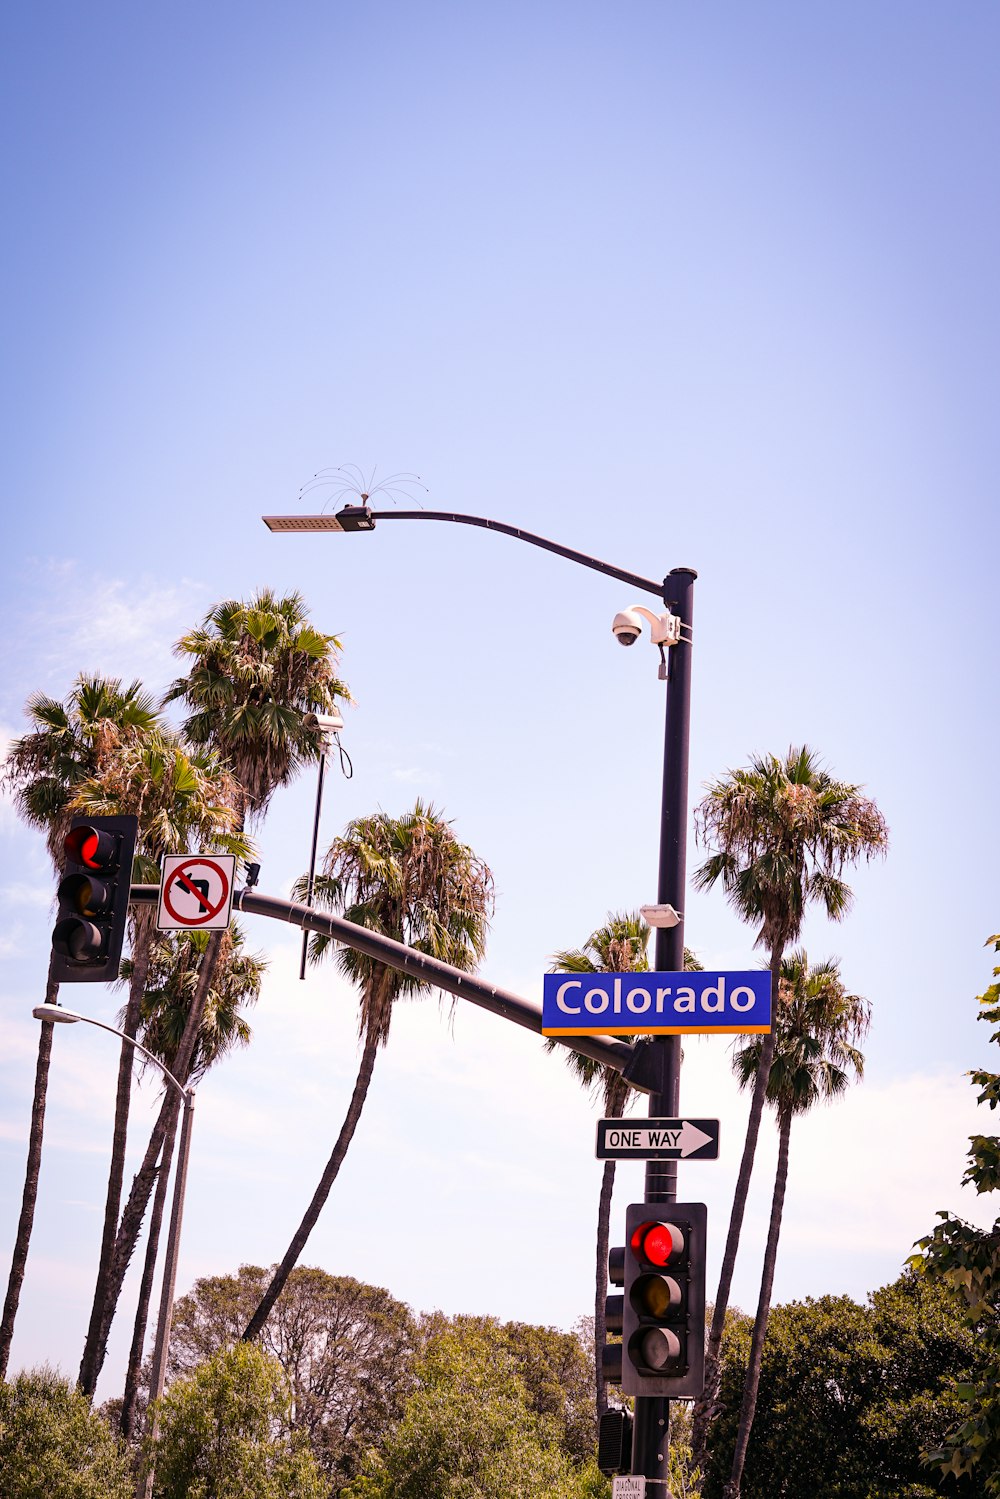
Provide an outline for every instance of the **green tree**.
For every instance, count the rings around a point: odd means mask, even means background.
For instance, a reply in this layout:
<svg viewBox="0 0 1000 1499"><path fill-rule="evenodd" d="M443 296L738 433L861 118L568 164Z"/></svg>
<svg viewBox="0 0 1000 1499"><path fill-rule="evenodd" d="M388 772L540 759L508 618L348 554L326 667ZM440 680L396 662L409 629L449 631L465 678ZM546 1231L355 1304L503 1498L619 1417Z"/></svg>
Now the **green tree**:
<svg viewBox="0 0 1000 1499"><path fill-rule="evenodd" d="M206 931L160 932L150 952L140 1018L139 1040L172 1071L197 987L200 966L210 937ZM205 1004L188 1076L189 1085L198 1083L209 1069L235 1048L248 1045L252 1034L244 1012L256 1003L267 964L263 957L245 952L242 929L234 922L230 926ZM164 1142L158 1170L120 1416L121 1431L127 1438L134 1430L142 1354L178 1116L176 1110ZM122 965L122 979L131 979L129 962Z"/></svg>
<svg viewBox="0 0 1000 1499"><path fill-rule="evenodd" d="M261 1346L280 1362L291 1387L293 1429L304 1436L335 1494L357 1473L367 1447L380 1448L402 1414L404 1402L413 1387L413 1365L419 1336L411 1310L385 1290L314 1267L294 1268L262 1331ZM170 1379L189 1372L219 1350L236 1343L270 1281L273 1270L244 1264L236 1275L202 1278L175 1304L169 1363Z"/></svg>
<svg viewBox="0 0 1000 1499"><path fill-rule="evenodd" d="M908 1273L859 1304L846 1296L828 1296L774 1307L769 1321L760 1378L757 1414L742 1483L744 1499L846 1499L928 1499L940 1489L931 1486L920 1456L922 1447L939 1440L953 1419L959 1402L948 1386L976 1365L975 1339L964 1321L960 1296ZM753 1327L751 1318L731 1311L723 1341L718 1416L710 1432L702 1487L703 1499L719 1499L727 1482L740 1414Z"/></svg>
<svg viewBox="0 0 1000 1499"><path fill-rule="evenodd" d="M407 1402L403 1418L380 1449L368 1451L362 1475L345 1491L352 1499L512 1499L598 1499L610 1489L591 1463L583 1469L574 1466L559 1444L553 1424L533 1409L515 1358L497 1327L474 1318L434 1328L417 1366L417 1386Z"/></svg>
<svg viewBox="0 0 1000 1499"><path fill-rule="evenodd" d="M131 1499L135 1484L124 1448L102 1417L92 1411L86 1398L50 1368L24 1371L9 1383L0 1382L0 1493L7 1499Z"/></svg>
<svg viewBox="0 0 1000 1499"><path fill-rule="evenodd" d="M120 746L95 774L78 784L72 802L73 809L94 816L133 814L140 824L135 873L138 879L158 884L162 857L169 852L212 850L246 857L251 850L242 832L237 831L233 805L237 784L212 751L186 751L171 731L161 730ZM94 1393L132 1244L126 1254L116 1243L124 1170L135 1048L123 1041L120 1055L112 1145L100 1255L90 1320L79 1372L80 1388L90 1397ZM119 1026L129 1038L137 1035L155 931L155 908L141 904L131 909L132 949L128 965L129 995ZM167 1107L177 1108L172 1096Z"/></svg>
<svg viewBox="0 0 1000 1499"><path fill-rule="evenodd" d="M159 1403L159 1437L144 1442L143 1463L154 1470L153 1499L326 1499L328 1488L317 1465L303 1443L296 1440L289 1424L290 1399L286 1378L277 1361L256 1347L240 1344L220 1351L186 1377L175 1380Z"/></svg>
<svg viewBox="0 0 1000 1499"><path fill-rule="evenodd" d="M347 919L465 971L472 971L484 952L494 886L489 868L468 846L461 843L434 807L417 801L413 811L395 819L382 812L354 820L331 846L314 889L314 904L341 911ZM359 1034L363 1044L357 1079L340 1132L308 1208L243 1336L250 1340L258 1335L293 1266L297 1263L339 1171L363 1110L378 1048L387 1042L394 1003L402 996L427 992L427 985L345 945L337 949L338 967L360 990ZM315 961L329 950L329 939L316 938L311 949Z"/></svg>
<svg viewBox="0 0 1000 1499"><path fill-rule="evenodd" d="M304 764L319 758L324 740L315 716L349 695L337 672L339 644L335 636L322 634L309 623L299 594L280 597L264 589L248 602L224 601L208 613L200 627L177 642L175 653L192 661L190 672L173 683L163 702L182 701L191 711L183 725L184 736L197 753L215 755L233 776L232 797L238 834L261 817L275 789L291 781ZM118 1227L105 1292L91 1322L81 1370L88 1385L94 1384L103 1361L111 1321L154 1184L157 1162L176 1117L176 1095L171 1091L164 1099L141 1168L134 1181ZM184 1033L175 1056L177 1079L185 1082L201 1024L203 1009L223 947L224 933L215 932L206 947Z"/></svg>
<svg viewBox="0 0 1000 1499"><path fill-rule="evenodd" d="M911 1264L920 1272L956 1289L964 1297L967 1323L974 1332L984 1362L975 1377L959 1382L954 1389L961 1403L960 1416L939 1444L928 1444L927 1461L940 1472L960 1481L982 1484L982 1492L993 1499L1000 1494L1000 1215L989 1230L981 1230L943 1210L933 1233L919 1241ZM980 1194L1000 1192L1000 1137L993 1135L972 1135L963 1185L973 1185ZM973 1084L980 1089L978 1101L995 1110L1000 1104L1000 1074L980 1069L970 1073ZM981 1021L1000 1027L1000 965L993 970L994 981L979 998ZM1000 953L1000 934L991 936L986 943ZM991 1035L991 1042L1000 1044L1000 1028Z"/></svg>
<svg viewBox="0 0 1000 1499"><path fill-rule="evenodd" d="M101 771L127 744L138 742L157 729L158 719L153 701L136 680L123 688L121 680L83 675L77 679L64 703L40 693L29 698L25 711L33 726L30 732L11 744L3 767L2 784L12 795L17 814L30 826L43 831L56 874L64 869L63 841L73 818L73 800L82 782ZM0 1318L0 1379L6 1373L33 1225L40 1170L53 1026L43 1021L40 1029L24 1186L3 1312ZM44 1002L56 1004L58 989L50 962Z"/></svg>
<svg viewBox="0 0 1000 1499"><path fill-rule="evenodd" d="M588 1349L576 1332L565 1332L555 1328L519 1322L501 1322L489 1316L460 1315L450 1318L439 1311L420 1317L420 1336L425 1349L447 1333L476 1346L483 1339L513 1360L528 1406L570 1460L581 1468L594 1456L597 1434Z"/></svg>
<svg viewBox="0 0 1000 1499"><path fill-rule="evenodd" d="M605 924L592 933L582 948L563 950L553 954L550 972L584 973L649 971L648 948L650 929L638 912L609 914ZM604 1162L599 1200L596 1245L596 1285L593 1327L594 1381L598 1417L603 1414L608 1405L603 1363L606 1334L605 1312L611 1211L616 1162L610 1158ZM599 1092L603 1101L604 1117L621 1118L632 1089L618 1071L575 1052L566 1051L567 1064L587 1090ZM685 969L700 970L701 964L690 951L685 950ZM552 1038L546 1044L548 1050L553 1051L558 1043Z"/></svg>
<svg viewBox="0 0 1000 1499"><path fill-rule="evenodd" d="M845 990L835 959L810 968L805 949L797 949L781 962L779 1000L769 1038L773 1053L766 1094L777 1115L779 1143L775 1181L758 1305L756 1312L730 1478L726 1488L726 1499L738 1499L756 1406L787 1181L791 1124L794 1117L845 1092L852 1075L862 1078L865 1060L855 1043L866 1035L871 1013L867 1002ZM750 1036L735 1050L734 1067L741 1088L751 1087L759 1074L765 1037Z"/></svg>
<svg viewBox="0 0 1000 1499"><path fill-rule="evenodd" d="M781 962L786 948L798 938L807 906L817 903L831 919L840 920L850 907L851 891L842 876L846 868L885 852L889 838L884 818L873 801L862 795L860 786L834 780L806 746L789 750L784 758L773 755L755 757L748 766L710 784L695 816L700 840L713 851L693 876L697 887L706 890L719 882L740 917L758 927L756 944L769 952L772 1014L778 1009ZM719 1353L773 1053L773 1033L762 1046L707 1347L705 1393L695 1405L692 1436L695 1459L701 1464L718 1387Z"/></svg>

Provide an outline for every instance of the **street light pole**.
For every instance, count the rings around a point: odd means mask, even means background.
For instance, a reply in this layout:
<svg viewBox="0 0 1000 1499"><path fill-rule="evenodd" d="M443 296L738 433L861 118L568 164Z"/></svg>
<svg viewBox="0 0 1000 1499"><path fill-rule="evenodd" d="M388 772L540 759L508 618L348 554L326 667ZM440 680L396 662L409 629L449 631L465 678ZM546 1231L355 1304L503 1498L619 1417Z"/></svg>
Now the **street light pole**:
<svg viewBox="0 0 1000 1499"><path fill-rule="evenodd" d="M691 635L695 571L685 568L673 569L664 582L664 603L688 627L668 653L668 679L666 701L657 896L658 903L673 905L680 918L672 927L658 927L655 932L654 963L658 971L683 972L689 746L690 739ZM635 1397L634 1409L631 1472L664 1485L662 1495L668 1494L670 1400L661 1396ZM660 1081L659 1090L649 1095L649 1117L676 1118L680 1112L679 1088L682 1052L680 1035L654 1037L649 1044L656 1058L653 1071ZM645 1201L669 1203L677 1199L677 1162L649 1160L645 1169Z"/></svg>
<svg viewBox="0 0 1000 1499"><path fill-rule="evenodd" d="M668 651L667 685L658 870L657 903L673 905L680 918L674 926L656 928L654 956L656 970L681 972L684 967L684 926L689 749L693 594L697 573L691 568L674 568L660 584L510 524L464 513L420 510L373 511L367 504L345 507L335 515L264 516L263 521L272 532L337 532L372 531L381 520L425 520L472 525L500 533L544 549L657 596L682 623L680 636ZM641 1396L635 1399L631 1472L661 1485L666 1495L669 1464L669 1398ZM641 1055L644 1066L652 1057L655 1086L649 1097L649 1117L676 1117L679 1112L679 1085L682 1054L680 1036L652 1037ZM677 1163L649 1161L646 1167L645 1200L664 1203L676 1200Z"/></svg>
<svg viewBox="0 0 1000 1499"><path fill-rule="evenodd" d="M158 1057L134 1038L111 1026L58 1005L47 1004L33 1009L33 1017L43 1022L84 1023L106 1031L131 1045L158 1068L167 1083L176 1090L184 1106L164 1267L163 1279L150 1385L150 1406L162 1397L172 1321L172 1313L194 1109L195 1089L185 1087ZM150 1499L154 1475L151 1467L144 1481L140 1480L139 1499ZM154 1445L159 1431L159 1422L154 1408L152 1439Z"/></svg>

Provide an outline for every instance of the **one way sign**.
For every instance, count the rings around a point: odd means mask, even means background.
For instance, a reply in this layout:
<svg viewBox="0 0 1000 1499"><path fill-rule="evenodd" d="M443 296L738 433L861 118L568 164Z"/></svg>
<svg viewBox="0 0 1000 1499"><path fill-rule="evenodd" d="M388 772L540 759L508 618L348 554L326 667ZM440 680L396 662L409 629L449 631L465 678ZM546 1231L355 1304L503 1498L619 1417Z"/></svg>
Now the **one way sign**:
<svg viewBox="0 0 1000 1499"><path fill-rule="evenodd" d="M596 1154L599 1159L662 1159L713 1160L719 1156L719 1121L707 1119L651 1119L643 1120L602 1119L598 1121Z"/></svg>

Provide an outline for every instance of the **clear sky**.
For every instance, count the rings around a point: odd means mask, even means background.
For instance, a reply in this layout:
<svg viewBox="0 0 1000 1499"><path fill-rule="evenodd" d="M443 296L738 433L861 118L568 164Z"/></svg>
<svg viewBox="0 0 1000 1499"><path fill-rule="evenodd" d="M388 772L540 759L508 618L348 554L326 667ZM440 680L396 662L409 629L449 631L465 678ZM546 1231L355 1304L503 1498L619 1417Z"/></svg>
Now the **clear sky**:
<svg viewBox="0 0 1000 1499"><path fill-rule="evenodd" d="M841 926L809 920L810 956L840 955L846 982L873 1002L866 1082L849 1099L796 1126L775 1297L870 1290L892 1278L938 1207L993 1218L958 1191L967 1134L988 1128L963 1072L991 1059L973 1001L990 976L983 940L1000 925L996 886L995 707L1000 215L997 202L999 13L990 3L594 3L54 4L8 7L3 24L5 538L3 587L8 623L0 725L18 735L31 690L64 696L79 670L141 678L158 693L178 670L169 647L220 598L300 588L318 625L343 634L343 669L357 700L344 734L356 774L329 780L324 837L353 815L431 797L495 871L499 900L484 974L535 999L551 953L654 895L664 693L648 642L623 652L609 631L631 590L507 539L456 527L387 522L371 537L272 537L259 516L324 505L297 490L327 464L420 473L429 506L495 515L654 578L683 563L698 569L691 790L759 752L808 741L839 776L865 783L892 825L890 858L856 877L856 908ZM400 1008L346 1167L308 1250L308 1260L385 1285L412 1303L569 1325L593 1306L594 1106L541 1044L496 1019L429 1000ZM180 1282L282 1254L336 1135L357 1065L355 996L326 970L300 984L290 934L258 919L247 937L272 959L251 1048L201 1087ZM101 1222L116 1056L107 1036L58 1032L36 1232L12 1362L78 1364ZM0 823L5 861L0 1028L0 1274L16 1225L54 883L42 843L6 809ZM723 1119L723 1159L683 1170L681 1192L709 1204L712 1288L746 1116L721 1039L688 1044L681 1099L691 1113ZM311 774L277 797L260 834L261 889L283 895L306 862L315 782ZM760 959L720 894L689 895L687 938L707 966L744 967ZM737 1275L736 1300L754 1305L774 1154L768 1133ZM102 1394L116 1394L130 1315L119 1318ZM121 996L91 985L72 998L108 1020ZM616 1214L641 1193L641 1170L621 1169Z"/></svg>

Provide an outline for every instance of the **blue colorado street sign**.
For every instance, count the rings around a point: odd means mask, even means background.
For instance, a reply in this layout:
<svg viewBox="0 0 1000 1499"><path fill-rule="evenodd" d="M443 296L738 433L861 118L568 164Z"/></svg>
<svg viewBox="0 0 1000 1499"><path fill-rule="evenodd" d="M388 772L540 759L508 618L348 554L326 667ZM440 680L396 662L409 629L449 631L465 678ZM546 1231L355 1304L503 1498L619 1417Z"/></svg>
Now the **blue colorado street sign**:
<svg viewBox="0 0 1000 1499"><path fill-rule="evenodd" d="M577 974L557 973L544 975L542 1034L553 1036L608 1034L762 1033L770 1030L770 974L766 969L743 972L650 972Z"/></svg>

